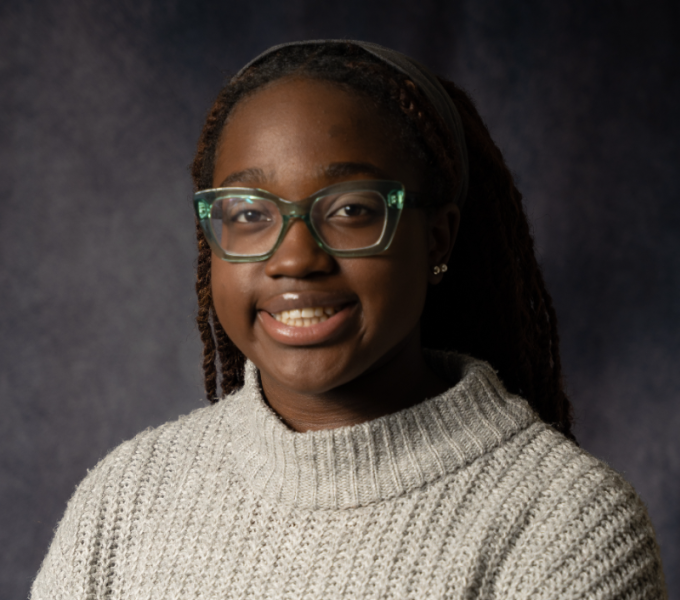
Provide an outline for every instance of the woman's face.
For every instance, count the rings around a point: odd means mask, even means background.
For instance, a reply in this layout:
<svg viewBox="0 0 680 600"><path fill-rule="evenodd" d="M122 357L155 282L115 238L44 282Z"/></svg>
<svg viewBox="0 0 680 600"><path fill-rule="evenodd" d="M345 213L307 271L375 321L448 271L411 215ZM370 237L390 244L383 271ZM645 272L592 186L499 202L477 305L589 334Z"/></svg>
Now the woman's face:
<svg viewBox="0 0 680 600"><path fill-rule="evenodd" d="M219 321L233 342L260 370L263 386L306 395L322 394L346 384L387 361L407 345L419 344L419 323L436 250L424 211L405 208L390 249L376 256L356 258L334 258L318 247L303 221L295 221L275 254L268 261L233 264L212 256L212 294ZM258 187L291 201L303 199L327 186L349 180L376 179L401 181L409 191L421 190L421 168L401 147L398 134L367 99L328 82L288 77L269 85L237 104L225 127L217 151L213 187ZM324 312L320 322L306 327L286 324L274 318L285 311L321 308Z"/></svg>

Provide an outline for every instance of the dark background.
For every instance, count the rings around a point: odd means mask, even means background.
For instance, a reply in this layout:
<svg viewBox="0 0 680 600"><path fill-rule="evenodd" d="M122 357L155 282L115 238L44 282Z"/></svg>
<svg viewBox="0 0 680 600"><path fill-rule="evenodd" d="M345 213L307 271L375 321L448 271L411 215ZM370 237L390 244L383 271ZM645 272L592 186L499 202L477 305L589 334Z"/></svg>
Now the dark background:
<svg viewBox="0 0 680 600"><path fill-rule="evenodd" d="M577 414L576 432L582 446L620 471L633 483L649 509L660 542L671 599L680 599L680 240L680 51L680 3L660 0L425 0L259 1L43 0L15 2L4 0L0 8L0 598L24 599L74 486L109 449L138 432L202 405L200 348L193 320L194 241L188 169L205 112L224 79L271 44L300 38L343 37L373 40L411 54L470 90L516 177L534 226L539 255L558 310L567 383Z"/></svg>

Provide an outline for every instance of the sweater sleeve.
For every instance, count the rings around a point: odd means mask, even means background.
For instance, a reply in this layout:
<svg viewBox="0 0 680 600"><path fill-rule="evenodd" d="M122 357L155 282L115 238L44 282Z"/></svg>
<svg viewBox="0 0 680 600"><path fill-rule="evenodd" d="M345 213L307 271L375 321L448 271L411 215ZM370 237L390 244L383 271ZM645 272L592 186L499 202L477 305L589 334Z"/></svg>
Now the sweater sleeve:
<svg viewBox="0 0 680 600"><path fill-rule="evenodd" d="M617 600L661 600L667 598L659 550L646 508L630 484L608 466L590 457L593 465L577 476L562 481L569 484L559 493L549 490L528 516L529 524L519 537L506 563L507 569L499 579L499 598L541 598Z"/></svg>

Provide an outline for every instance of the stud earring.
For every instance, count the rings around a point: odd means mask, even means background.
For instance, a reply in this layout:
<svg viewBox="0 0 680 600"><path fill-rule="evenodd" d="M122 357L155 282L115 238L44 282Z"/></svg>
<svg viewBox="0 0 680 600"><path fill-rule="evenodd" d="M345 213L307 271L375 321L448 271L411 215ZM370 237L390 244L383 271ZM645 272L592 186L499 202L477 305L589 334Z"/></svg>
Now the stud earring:
<svg viewBox="0 0 680 600"><path fill-rule="evenodd" d="M433 267L433 273L434 275L438 275L441 273L445 273L448 269L447 265L443 263L442 265Z"/></svg>

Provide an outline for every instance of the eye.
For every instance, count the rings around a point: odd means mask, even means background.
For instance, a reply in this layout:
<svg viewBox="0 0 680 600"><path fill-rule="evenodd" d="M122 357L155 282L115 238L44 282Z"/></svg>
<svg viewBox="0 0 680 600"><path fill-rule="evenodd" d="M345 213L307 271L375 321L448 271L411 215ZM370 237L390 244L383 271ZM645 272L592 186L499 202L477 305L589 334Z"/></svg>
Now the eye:
<svg viewBox="0 0 680 600"><path fill-rule="evenodd" d="M276 207L269 202L250 198L246 199L240 198L229 198L222 201L221 205L222 213L222 220L225 225L229 224L234 225L264 225L272 222L276 220L275 213Z"/></svg>
<svg viewBox="0 0 680 600"><path fill-rule="evenodd" d="M326 200L325 213L325 219L347 219L370 218L375 216L384 212L384 204L381 198L377 194L370 192L357 192L359 193L343 194L334 197L330 197Z"/></svg>
<svg viewBox="0 0 680 600"><path fill-rule="evenodd" d="M348 204L336 209L333 213L328 215L329 218L338 217L349 217L347 218L356 217L367 216L375 213L366 206L359 204Z"/></svg>
<svg viewBox="0 0 680 600"><path fill-rule="evenodd" d="M239 223L255 223L268 222L272 220L270 215L264 213L264 212L263 212L251 208L239 211L231 215L231 221Z"/></svg>

